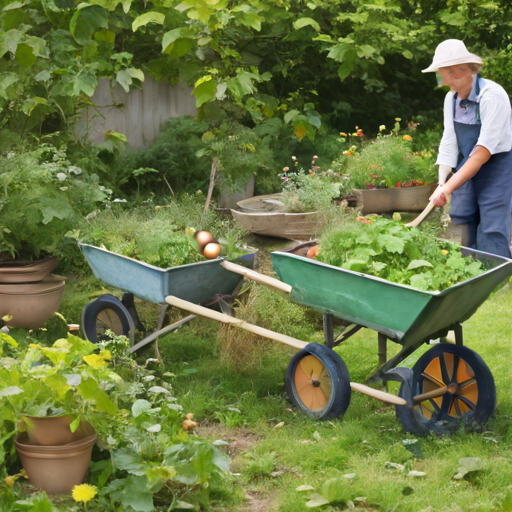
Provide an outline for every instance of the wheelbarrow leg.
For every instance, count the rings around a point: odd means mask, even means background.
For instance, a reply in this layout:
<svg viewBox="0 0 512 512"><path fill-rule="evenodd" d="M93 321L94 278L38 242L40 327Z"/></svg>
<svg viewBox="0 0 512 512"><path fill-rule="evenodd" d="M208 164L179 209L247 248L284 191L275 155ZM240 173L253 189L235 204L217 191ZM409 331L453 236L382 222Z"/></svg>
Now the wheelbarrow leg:
<svg viewBox="0 0 512 512"><path fill-rule="evenodd" d="M157 328L157 332L161 330L164 322L166 313L168 308L168 304L164 303L159 305L159 316ZM159 347L158 344L159 340L160 339L156 338L154 346L155 354L156 358L162 363L162 359L159 351Z"/></svg>
<svg viewBox="0 0 512 512"><path fill-rule="evenodd" d="M381 366L385 364L387 360L387 336L381 333L378 333L378 347L379 365Z"/></svg>
<svg viewBox="0 0 512 512"><path fill-rule="evenodd" d="M458 321L453 327L454 332L455 336L455 341L456 345L463 346L463 331L462 326Z"/></svg>
<svg viewBox="0 0 512 512"><path fill-rule="evenodd" d="M323 313L323 324L324 336L325 346L329 348L333 348L334 344L334 338L333 319L333 315L329 313Z"/></svg>

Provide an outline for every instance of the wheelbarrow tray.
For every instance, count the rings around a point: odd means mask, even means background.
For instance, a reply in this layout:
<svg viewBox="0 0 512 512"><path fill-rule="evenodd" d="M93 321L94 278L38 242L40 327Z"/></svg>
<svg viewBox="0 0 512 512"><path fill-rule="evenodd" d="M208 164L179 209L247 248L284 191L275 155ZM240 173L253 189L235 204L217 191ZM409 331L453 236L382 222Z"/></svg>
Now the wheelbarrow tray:
<svg viewBox="0 0 512 512"><path fill-rule="evenodd" d="M220 264L222 259L210 260L163 269L95 246L80 243L79 245L95 276L103 282L151 302L165 304L165 296L172 295L195 304L202 304L209 300L216 294L231 295L244 277L225 270ZM248 253L235 260L237 264L253 269L255 253Z"/></svg>
<svg viewBox="0 0 512 512"><path fill-rule="evenodd" d="M405 346L418 346L425 341L445 334L454 324L464 322L472 315L498 285L512 274L512 260L468 248L462 248L463 253L481 261L487 270L483 273L439 292L422 291L406 285L398 284L379 278L329 265L305 257L283 252L272 252L273 267L279 279L292 287L291 300L323 313L329 313L346 321L372 329Z"/></svg>

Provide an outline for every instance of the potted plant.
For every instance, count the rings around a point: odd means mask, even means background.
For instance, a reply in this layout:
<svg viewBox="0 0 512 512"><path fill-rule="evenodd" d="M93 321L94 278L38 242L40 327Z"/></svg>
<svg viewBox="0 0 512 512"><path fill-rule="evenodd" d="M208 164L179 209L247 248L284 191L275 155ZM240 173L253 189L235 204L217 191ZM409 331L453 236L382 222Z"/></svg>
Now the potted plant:
<svg viewBox="0 0 512 512"><path fill-rule="evenodd" d="M66 492L83 480L88 469L91 452L97 436L87 419L94 423L101 415L112 415L117 409L104 390L105 385L121 379L108 366L111 354L104 350L96 355L97 346L73 335L58 340L50 347L32 343L23 349L7 334L0 332L0 342L10 357L1 359L3 363L0 369L0 405L3 431L16 436L15 445L23 465L32 483L50 493Z"/></svg>
<svg viewBox="0 0 512 512"><path fill-rule="evenodd" d="M321 221L321 212L326 212L332 204L334 198L339 197L341 188L338 175L331 171L321 172L317 156L313 157L311 168L306 172L299 164L295 156L293 156L294 168L284 167L281 177L283 184L283 191L279 194L260 196L237 203L239 210L232 210L233 216L241 227L251 232L269 236L274 236L299 240L306 240L317 234Z"/></svg>
<svg viewBox="0 0 512 512"><path fill-rule="evenodd" d="M427 204L430 196L435 188L437 180L437 169L434 164L435 160L431 152L414 152L412 146L412 136L408 134L404 135L399 134L400 126L397 122L393 131L387 135L383 135L383 128L375 140L365 143L359 151L353 146L343 154L347 157L345 173L347 179L346 187L353 190L358 199L358 206L362 206L362 214L391 212L398 211L422 211Z"/></svg>
<svg viewBox="0 0 512 512"><path fill-rule="evenodd" d="M88 174L80 168L69 164L64 151L45 143L34 149L20 143L3 149L0 158L0 316L10 315L11 319L8 325L29 328L37 328L58 309L64 288L64 280L48 277L57 264L57 257L66 243L66 233L75 228L83 214L89 213L95 206L108 198L108 191L99 185L97 176Z"/></svg>

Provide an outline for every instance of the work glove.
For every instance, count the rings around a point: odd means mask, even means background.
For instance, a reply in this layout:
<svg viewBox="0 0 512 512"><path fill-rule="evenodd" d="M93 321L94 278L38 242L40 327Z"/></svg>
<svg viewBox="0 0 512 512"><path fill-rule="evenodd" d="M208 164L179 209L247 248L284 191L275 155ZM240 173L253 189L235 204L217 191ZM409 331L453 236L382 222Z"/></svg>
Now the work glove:
<svg viewBox="0 0 512 512"><path fill-rule="evenodd" d="M444 185L447 179L447 178L452 171L452 167L445 165L439 165L438 176L438 181L439 185Z"/></svg>
<svg viewBox="0 0 512 512"><path fill-rule="evenodd" d="M434 192L429 199L430 202L434 203L435 206L442 207L447 203L450 197L450 195L446 190L445 192L444 186L440 184Z"/></svg>

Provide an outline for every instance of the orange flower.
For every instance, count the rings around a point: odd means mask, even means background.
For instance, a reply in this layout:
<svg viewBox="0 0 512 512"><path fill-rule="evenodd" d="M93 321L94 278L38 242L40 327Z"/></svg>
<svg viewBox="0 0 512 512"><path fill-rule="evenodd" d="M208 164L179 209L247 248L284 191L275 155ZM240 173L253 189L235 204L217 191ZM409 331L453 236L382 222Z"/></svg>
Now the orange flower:
<svg viewBox="0 0 512 512"><path fill-rule="evenodd" d="M443 249L441 252L443 256L446 256L448 253L448 251Z"/></svg>
<svg viewBox="0 0 512 512"><path fill-rule="evenodd" d="M413 140L411 136L409 135L405 135L404 134L403 139L407 141L411 141Z"/></svg>
<svg viewBox="0 0 512 512"><path fill-rule="evenodd" d="M364 137L364 133L362 131L358 131L357 134L357 136L362 137Z"/></svg>
<svg viewBox="0 0 512 512"><path fill-rule="evenodd" d="M394 121L400 122L401 120L402 119L398 117L394 119L396 120Z"/></svg>
<svg viewBox="0 0 512 512"><path fill-rule="evenodd" d="M197 425L198 424L194 421L192 419L194 415L193 413L187 413L186 418L183 422L182 426L184 431L193 430Z"/></svg>
<svg viewBox="0 0 512 512"><path fill-rule="evenodd" d="M342 137L346 137L348 135L344 132L340 132L340 134Z"/></svg>

